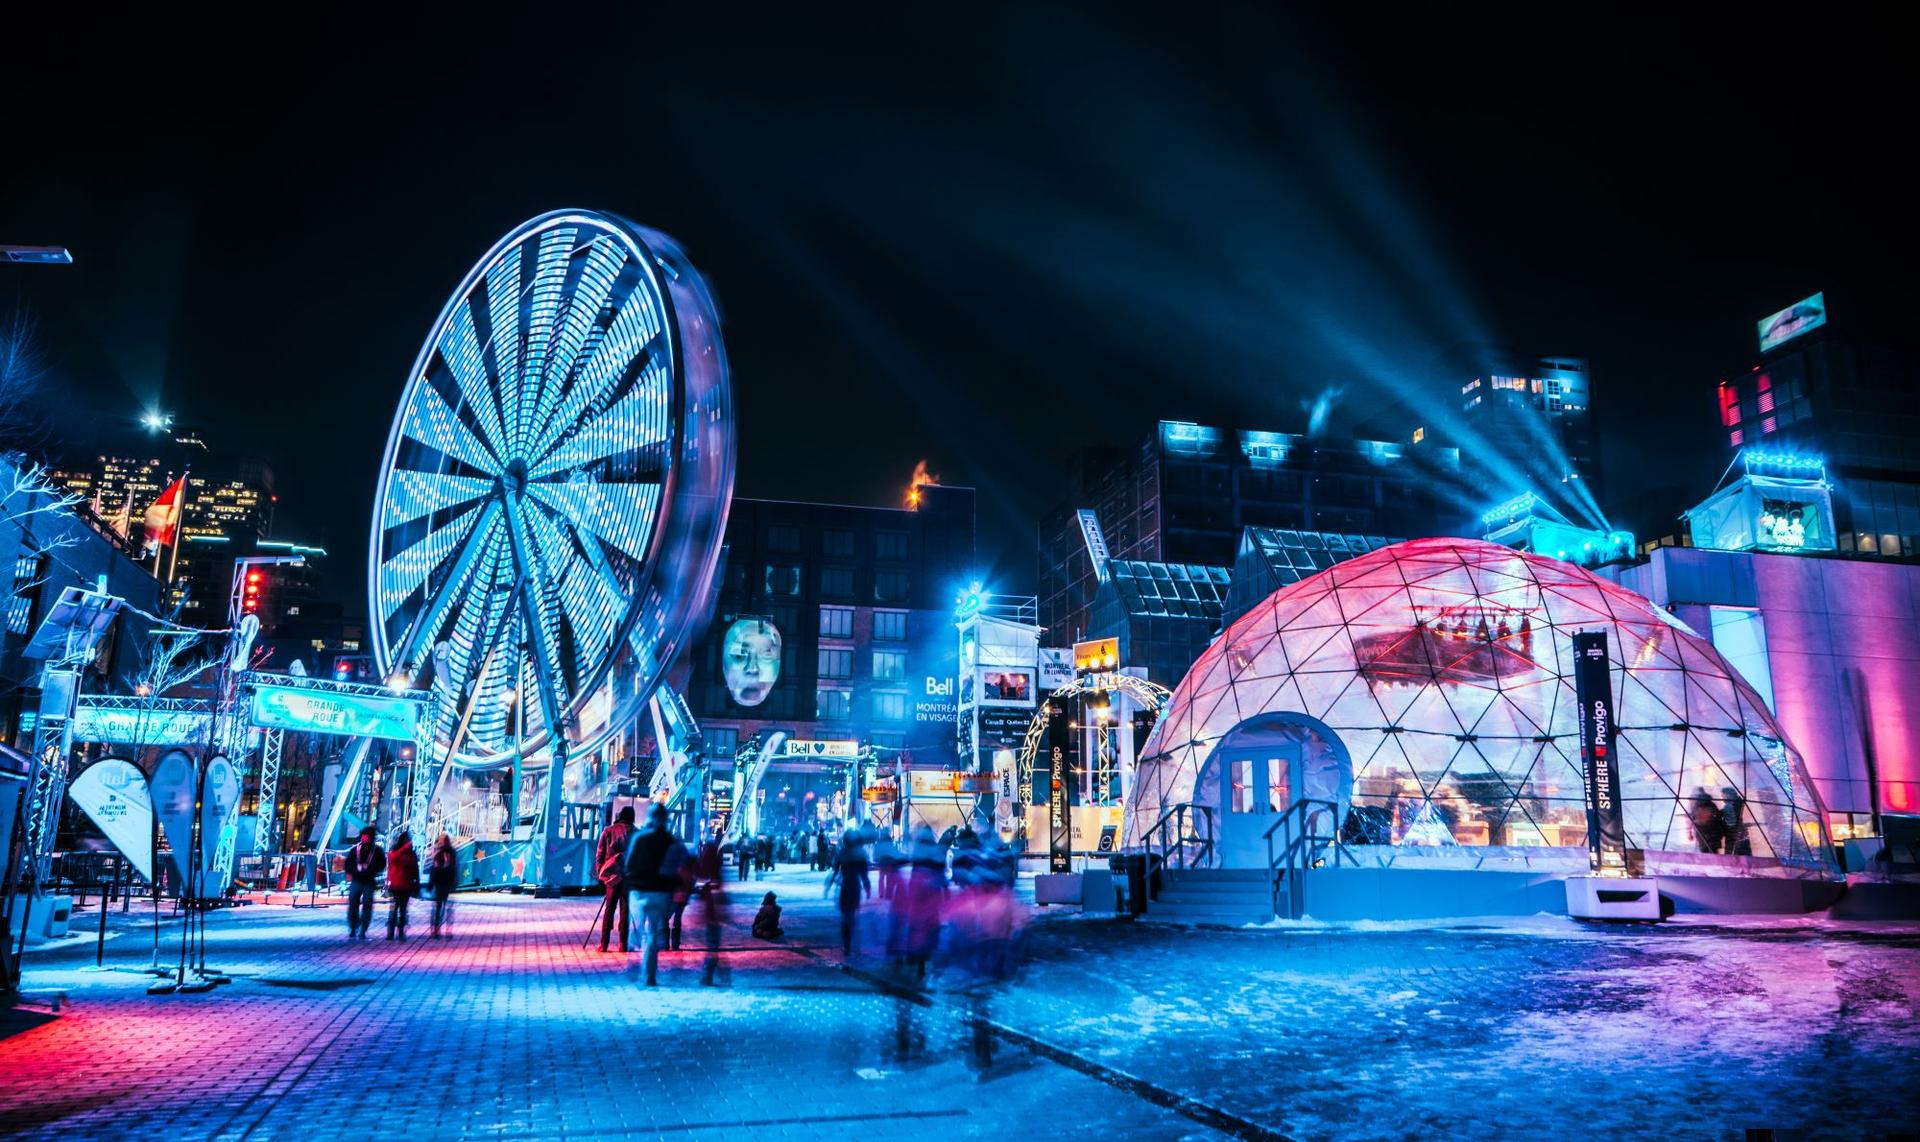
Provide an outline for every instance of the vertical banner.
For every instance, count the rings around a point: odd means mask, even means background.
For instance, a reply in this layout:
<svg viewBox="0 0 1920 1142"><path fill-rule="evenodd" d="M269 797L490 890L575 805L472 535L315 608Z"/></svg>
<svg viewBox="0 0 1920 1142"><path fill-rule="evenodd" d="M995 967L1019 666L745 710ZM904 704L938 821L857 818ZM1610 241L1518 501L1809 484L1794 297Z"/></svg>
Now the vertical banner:
<svg viewBox="0 0 1920 1142"><path fill-rule="evenodd" d="M1603 632L1581 632L1573 635L1576 695L1586 790L1590 863L1594 869L1623 866L1626 845L1623 813L1619 798L1618 769L1614 759L1615 729L1607 635Z"/></svg>
<svg viewBox="0 0 1920 1142"><path fill-rule="evenodd" d="M193 761L185 751L176 749L163 754L149 782L153 809L163 837L169 848L168 856L173 882L171 888L174 895L179 895L183 889L190 851L196 789L196 773Z"/></svg>
<svg viewBox="0 0 1920 1142"><path fill-rule="evenodd" d="M129 760L109 758L101 760L81 773L68 789L68 796L100 829L110 843L148 880L152 878L153 808L145 775Z"/></svg>
<svg viewBox="0 0 1920 1142"><path fill-rule="evenodd" d="M1070 727L1065 703L1060 703L1061 708L1051 715L1046 738L1047 775L1045 788L1047 792L1049 848L1049 871L1055 873L1071 872L1071 797L1075 776L1070 770L1074 733Z"/></svg>
<svg viewBox="0 0 1920 1142"><path fill-rule="evenodd" d="M201 808L200 840L202 855L202 880L199 891L204 898L220 897L230 883L235 849L233 838L225 836L226 830L235 825L241 787L238 770L225 755L216 755L207 762Z"/></svg>

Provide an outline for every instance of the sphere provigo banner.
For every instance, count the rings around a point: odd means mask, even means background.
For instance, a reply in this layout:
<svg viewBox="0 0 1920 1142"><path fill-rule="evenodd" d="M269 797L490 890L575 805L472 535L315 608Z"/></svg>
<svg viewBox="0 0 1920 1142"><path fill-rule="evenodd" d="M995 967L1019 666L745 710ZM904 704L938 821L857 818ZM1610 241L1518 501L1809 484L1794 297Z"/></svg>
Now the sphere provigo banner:
<svg viewBox="0 0 1920 1142"><path fill-rule="evenodd" d="M146 777L131 761L109 758L92 765L78 776L68 789L68 795L102 831L109 842L148 880L152 875L153 808Z"/></svg>

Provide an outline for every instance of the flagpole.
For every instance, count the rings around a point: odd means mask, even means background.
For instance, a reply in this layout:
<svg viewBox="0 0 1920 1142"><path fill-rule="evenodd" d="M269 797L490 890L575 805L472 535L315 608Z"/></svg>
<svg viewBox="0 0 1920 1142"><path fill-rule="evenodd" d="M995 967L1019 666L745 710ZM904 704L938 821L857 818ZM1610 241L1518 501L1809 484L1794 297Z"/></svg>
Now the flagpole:
<svg viewBox="0 0 1920 1142"><path fill-rule="evenodd" d="M188 490L186 481L190 476L190 468L184 470L179 482L179 494L175 500L173 526L171 530L172 544L172 551L169 563L167 582L170 586L174 582L177 565L177 558L184 525L184 511Z"/></svg>

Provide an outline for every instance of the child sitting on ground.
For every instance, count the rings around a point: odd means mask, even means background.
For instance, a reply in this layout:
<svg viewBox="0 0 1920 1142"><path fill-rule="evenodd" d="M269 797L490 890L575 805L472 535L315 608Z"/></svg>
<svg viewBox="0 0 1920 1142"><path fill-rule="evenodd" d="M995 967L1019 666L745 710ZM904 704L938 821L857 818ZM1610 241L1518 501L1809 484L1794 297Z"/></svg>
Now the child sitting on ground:
<svg viewBox="0 0 1920 1142"><path fill-rule="evenodd" d="M776 893L769 892L764 895L763 901L753 921L752 934L755 938L771 941L779 940L785 932L780 925L781 906L777 904Z"/></svg>

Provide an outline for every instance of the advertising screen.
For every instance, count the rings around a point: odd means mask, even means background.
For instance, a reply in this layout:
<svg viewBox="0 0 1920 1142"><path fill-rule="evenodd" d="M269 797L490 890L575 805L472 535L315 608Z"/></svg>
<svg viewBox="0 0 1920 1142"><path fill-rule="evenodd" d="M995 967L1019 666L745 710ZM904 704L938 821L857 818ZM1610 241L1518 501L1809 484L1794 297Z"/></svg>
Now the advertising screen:
<svg viewBox="0 0 1920 1142"><path fill-rule="evenodd" d="M943 748L950 751L954 748L956 730L959 648L954 625L941 614L914 611L909 613L910 656L907 665L907 676L911 689L911 722L906 743L913 749Z"/></svg>
<svg viewBox="0 0 1920 1142"><path fill-rule="evenodd" d="M783 640L779 628L767 618L751 617L738 618L728 628L723 640L721 669L724 682L733 701L742 706L757 706L764 702L777 682L781 671Z"/></svg>
<svg viewBox="0 0 1920 1142"><path fill-rule="evenodd" d="M994 669L990 668L981 672L981 700L983 704L1004 704L1030 707L1033 703L1032 672L1023 670Z"/></svg>
<svg viewBox="0 0 1920 1142"><path fill-rule="evenodd" d="M1827 323L1827 314L1823 291L1758 321L1760 352L1765 352Z"/></svg>

